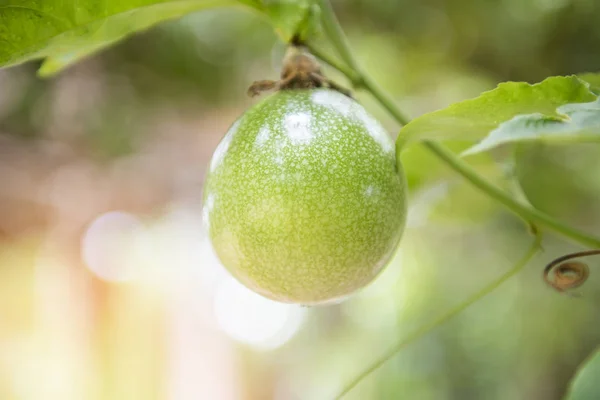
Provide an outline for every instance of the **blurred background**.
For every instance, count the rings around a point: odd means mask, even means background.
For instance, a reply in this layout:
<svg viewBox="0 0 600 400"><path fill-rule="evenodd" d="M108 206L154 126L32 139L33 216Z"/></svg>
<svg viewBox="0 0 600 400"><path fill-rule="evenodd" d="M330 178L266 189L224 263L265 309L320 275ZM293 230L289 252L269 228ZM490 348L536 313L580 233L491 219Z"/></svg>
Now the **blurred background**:
<svg viewBox="0 0 600 400"><path fill-rule="evenodd" d="M255 80L276 78L284 50L267 21L241 7L198 13L139 34L49 80L37 79L35 62L0 71L0 400L158 399L275 400L331 399L354 376L401 338L463 300L508 269L525 253L532 239L519 220L475 190L416 145L403 154L411 193L408 227L395 259L374 283L341 305L307 308L270 302L241 287L223 270L208 244L201 222L202 185L210 155L231 123L254 101L244 91ZM479 94L506 80L541 81L545 76L600 71L600 3L596 0L399 0L347 0L333 3L360 61L408 114L415 116ZM347 399L560 399L577 365L600 343L600 257L587 259L593 273L577 297L561 295L543 284L540 273L547 261L579 248L547 233L543 252L519 275L451 321L411 345L360 384ZM600 233L600 168L600 144L538 152L527 160L530 198L559 217L591 232ZM505 150L468 159L489 179L517 194L514 165ZM399 127L366 95L357 98L396 135ZM345 84L340 74L325 68L328 75ZM456 150L465 144L450 143Z"/></svg>

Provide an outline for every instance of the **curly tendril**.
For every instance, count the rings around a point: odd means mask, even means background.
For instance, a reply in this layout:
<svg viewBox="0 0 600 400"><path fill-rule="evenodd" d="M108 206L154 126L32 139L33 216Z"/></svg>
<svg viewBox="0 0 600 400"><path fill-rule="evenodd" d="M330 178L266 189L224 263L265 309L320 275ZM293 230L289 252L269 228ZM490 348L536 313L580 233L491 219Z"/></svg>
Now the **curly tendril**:
<svg viewBox="0 0 600 400"><path fill-rule="evenodd" d="M589 276L589 268L587 264L579 261L569 261L576 258L596 255L600 255L600 249L592 250L573 253L568 254L555 259L546 266L543 273L544 281L559 292L564 292L578 287L585 283Z"/></svg>

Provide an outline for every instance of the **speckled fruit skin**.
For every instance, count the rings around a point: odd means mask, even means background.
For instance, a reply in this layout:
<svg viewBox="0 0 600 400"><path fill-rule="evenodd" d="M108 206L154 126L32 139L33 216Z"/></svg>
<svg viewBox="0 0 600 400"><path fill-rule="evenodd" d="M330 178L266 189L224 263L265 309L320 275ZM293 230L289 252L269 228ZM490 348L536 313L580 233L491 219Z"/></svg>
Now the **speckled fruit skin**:
<svg viewBox="0 0 600 400"><path fill-rule="evenodd" d="M393 141L378 122L357 102L331 89L281 90L251 108L234 123L218 146L213 156L205 185L203 217L214 249L222 263L240 282L261 295L281 302L315 304L338 301L371 282L388 262L397 246L404 228L406 212L406 184L401 166L396 164Z"/></svg>

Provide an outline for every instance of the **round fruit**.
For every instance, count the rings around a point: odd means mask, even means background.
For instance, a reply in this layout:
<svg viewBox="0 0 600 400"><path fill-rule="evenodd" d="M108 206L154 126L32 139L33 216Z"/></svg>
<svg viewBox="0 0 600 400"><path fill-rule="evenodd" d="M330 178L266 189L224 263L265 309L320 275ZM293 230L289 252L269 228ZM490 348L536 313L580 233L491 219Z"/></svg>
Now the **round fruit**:
<svg viewBox="0 0 600 400"><path fill-rule="evenodd" d="M240 282L261 295L279 301L306 304L313 304L339 300L371 282L389 260L399 241L403 230L406 212L405 182L401 166L396 166L393 142L379 123L351 98L331 89L296 89L278 91L249 110L233 124L217 148L211 161L204 194L204 216L212 244L221 262Z"/></svg>
<svg viewBox="0 0 600 400"><path fill-rule="evenodd" d="M516 156L516 173L524 193L533 206L570 224L591 232L597 232L600 228L600 144L596 143L560 144L538 143L520 145L517 149Z"/></svg>

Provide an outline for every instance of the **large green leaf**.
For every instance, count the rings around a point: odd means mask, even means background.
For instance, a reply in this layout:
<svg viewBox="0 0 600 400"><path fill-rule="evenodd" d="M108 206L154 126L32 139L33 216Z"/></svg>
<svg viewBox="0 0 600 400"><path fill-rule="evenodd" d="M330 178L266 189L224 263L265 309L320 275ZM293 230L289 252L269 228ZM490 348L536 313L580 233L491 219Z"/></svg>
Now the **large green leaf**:
<svg viewBox="0 0 600 400"><path fill-rule="evenodd" d="M517 116L512 119L501 124L479 143L465 151L462 155L469 155L488 150L506 143L542 140L549 141L600 141L600 100L588 103L575 103L567 104L557 108L558 116L551 116L538 113L522 115Z"/></svg>
<svg viewBox="0 0 600 400"><path fill-rule="evenodd" d="M588 83L574 76L567 77L552 77L533 85L521 82L509 82L500 84L496 89L484 93L476 98L453 104L445 109L426 114L415 119L401 130L397 143L398 151L409 141L428 139L480 140L495 131L494 138L497 142L499 135L504 143L507 136L511 139L507 141L539 139L546 134L546 126L563 133L563 137L567 135L569 130L588 135L588 128L595 131L597 108L597 102L579 106L573 103L585 103L594 102L598 97L591 91ZM568 121L569 115L564 113L570 113L579 119L575 122ZM510 125L502 125L508 121Z"/></svg>
<svg viewBox="0 0 600 400"><path fill-rule="evenodd" d="M581 367L571 382L570 387L565 400L595 400L600 399L600 349L598 349Z"/></svg>
<svg viewBox="0 0 600 400"><path fill-rule="evenodd" d="M268 16L281 37L287 42L295 34L305 35L314 29L314 23L318 9L312 0L116 0L90 1L38 0L0 0L0 67L12 66L34 59L45 59L39 71L40 76L48 76L56 73L86 56L110 45L133 33L143 30L163 21L177 18L192 12L213 7L244 4Z"/></svg>
<svg viewBox="0 0 600 400"><path fill-rule="evenodd" d="M258 8L261 6L251 0L239 2L231 0L113 0L91 1L37 0L0 0L0 66L11 66L34 59L46 58L39 72L43 76L55 73L91 53L108 46L130 34L150 27L160 22L179 17L192 12L212 7L244 3Z"/></svg>

